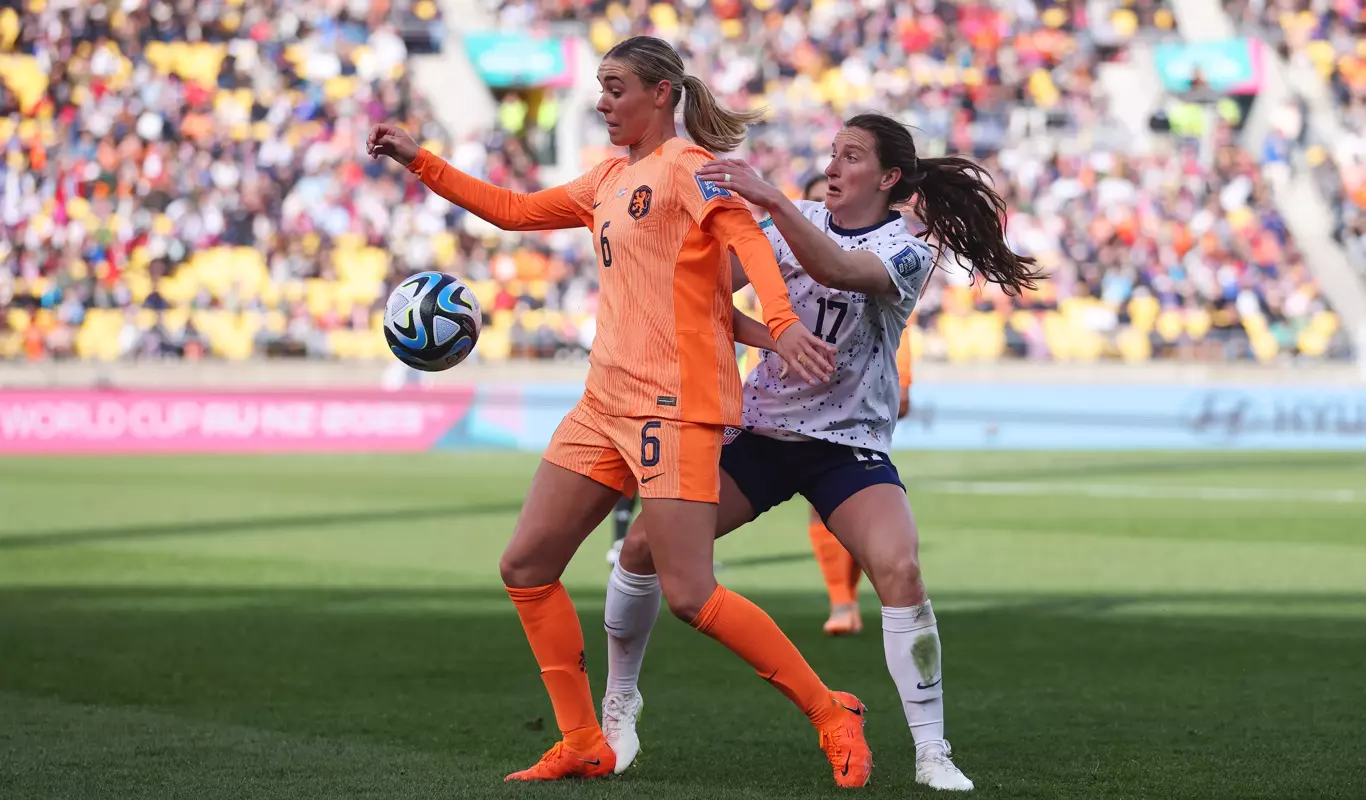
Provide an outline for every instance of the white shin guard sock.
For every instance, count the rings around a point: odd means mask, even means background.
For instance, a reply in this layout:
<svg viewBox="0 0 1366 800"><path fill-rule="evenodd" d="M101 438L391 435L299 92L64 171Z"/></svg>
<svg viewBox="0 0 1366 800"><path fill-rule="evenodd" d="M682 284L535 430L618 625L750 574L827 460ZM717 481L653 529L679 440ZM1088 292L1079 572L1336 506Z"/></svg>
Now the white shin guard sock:
<svg viewBox="0 0 1366 800"><path fill-rule="evenodd" d="M614 568L609 579L604 612L604 627L608 635L608 669L607 692L630 692L636 689L650 633L658 615L662 595L658 575L638 575L628 572L618 564Z"/></svg>
<svg viewBox="0 0 1366 800"><path fill-rule="evenodd" d="M898 608L882 607L882 619L886 663L898 690L906 717L917 748L944 740L944 724L941 650L936 621L928 598L923 605Z"/></svg>

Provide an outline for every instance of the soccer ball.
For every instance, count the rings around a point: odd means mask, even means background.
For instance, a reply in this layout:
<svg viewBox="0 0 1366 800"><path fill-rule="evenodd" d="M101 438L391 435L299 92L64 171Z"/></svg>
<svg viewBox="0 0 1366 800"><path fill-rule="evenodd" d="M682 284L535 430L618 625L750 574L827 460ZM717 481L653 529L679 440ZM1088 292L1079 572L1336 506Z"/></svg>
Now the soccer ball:
<svg viewBox="0 0 1366 800"><path fill-rule="evenodd" d="M462 362L472 351L480 335L482 320L479 304L468 287L455 277L440 272L423 272L412 275L396 287L389 297L385 308L384 333L391 350L400 361L418 370L433 372L445 370Z"/></svg>

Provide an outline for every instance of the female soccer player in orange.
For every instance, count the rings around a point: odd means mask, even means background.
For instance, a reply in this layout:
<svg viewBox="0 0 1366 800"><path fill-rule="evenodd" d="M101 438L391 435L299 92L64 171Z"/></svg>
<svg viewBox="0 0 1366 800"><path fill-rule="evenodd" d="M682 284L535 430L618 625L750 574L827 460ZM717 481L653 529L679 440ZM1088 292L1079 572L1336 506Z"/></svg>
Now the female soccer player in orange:
<svg viewBox="0 0 1366 800"><path fill-rule="evenodd" d="M770 247L741 199L694 174L717 151L733 150L757 116L723 109L667 43L653 37L633 37L610 49L599 66L600 111L614 145L628 148L629 155L605 161L568 185L522 195L476 180L417 147L411 137L392 125L378 125L367 140L370 154L394 157L438 194L504 229L591 228L597 248L601 291L597 331L584 396L555 431L499 567L541 670L563 738L529 769L509 775L510 781L610 776L617 762L599 726L586 672L582 632L576 612L559 578L575 551L623 495L640 492L664 596L675 614L733 650L796 704L816 728L839 785L864 785L871 771L871 756L863 735L863 707L855 697L828 689L770 617L744 598L716 584L712 558L720 482L717 468L725 425L739 423L741 399L732 332L732 275L727 250L736 253L760 298L772 345L807 381L825 378L833 367L828 347L797 322ZM673 113L682 100L685 127L698 147L678 138Z"/></svg>
<svg viewBox="0 0 1366 800"><path fill-rule="evenodd" d="M1005 203L988 185L983 168L961 157L919 158L910 131L888 116L864 113L849 119L834 140L825 203L791 202L741 161L725 159L706 164L697 174L771 212L762 224L780 264L794 309L813 332L836 346L836 372L830 381L814 387L786 377L782 363L769 352L746 382L742 429L729 432L721 455L722 485L717 536L727 533L800 492L866 571L882 602L882 626L887 667L899 692L916 749L917 781L937 789L970 790L974 786L952 762L944 733L942 673L937 623L920 573L917 530L903 484L888 454L898 406L896 346L933 267L934 253L894 208L909 205L930 239L968 263L970 270L1015 295L1041 278L1032 259L1014 254L1005 240ZM632 527L610 580L604 614L609 636L608 694L604 699L604 725L623 765L640 750L635 723L641 703L637 682L654 614L651 518L642 518ZM737 320L737 340L770 350L763 326L747 318Z"/></svg>

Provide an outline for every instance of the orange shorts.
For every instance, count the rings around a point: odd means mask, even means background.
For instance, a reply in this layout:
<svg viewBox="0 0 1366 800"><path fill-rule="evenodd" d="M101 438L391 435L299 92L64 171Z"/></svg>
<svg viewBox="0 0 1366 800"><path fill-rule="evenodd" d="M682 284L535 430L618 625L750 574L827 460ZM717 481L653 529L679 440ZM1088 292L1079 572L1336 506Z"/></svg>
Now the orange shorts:
<svg viewBox="0 0 1366 800"><path fill-rule="evenodd" d="M657 418L608 416L593 410L580 403L562 420L544 455L545 460L617 490L629 498L638 492L643 498L676 499L713 503L718 503L720 483L719 461L724 426Z"/></svg>

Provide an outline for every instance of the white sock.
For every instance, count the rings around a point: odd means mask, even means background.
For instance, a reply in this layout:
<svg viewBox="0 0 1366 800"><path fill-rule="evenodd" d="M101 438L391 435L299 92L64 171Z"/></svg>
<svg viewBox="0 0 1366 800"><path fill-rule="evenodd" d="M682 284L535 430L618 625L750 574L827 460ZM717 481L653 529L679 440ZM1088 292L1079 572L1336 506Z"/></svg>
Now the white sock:
<svg viewBox="0 0 1366 800"><path fill-rule="evenodd" d="M900 608L882 607L885 655L888 668L897 687L917 750L930 744L944 740L943 692L940 642L935 618L928 598L923 605Z"/></svg>
<svg viewBox="0 0 1366 800"><path fill-rule="evenodd" d="M628 572L618 564L613 568L608 584L604 614L604 628L608 635L608 669L607 692L630 692L636 689L650 633L658 615L661 604L662 593L657 575L638 575Z"/></svg>

